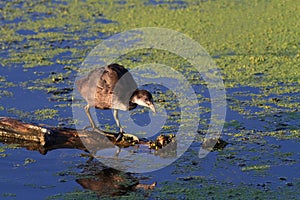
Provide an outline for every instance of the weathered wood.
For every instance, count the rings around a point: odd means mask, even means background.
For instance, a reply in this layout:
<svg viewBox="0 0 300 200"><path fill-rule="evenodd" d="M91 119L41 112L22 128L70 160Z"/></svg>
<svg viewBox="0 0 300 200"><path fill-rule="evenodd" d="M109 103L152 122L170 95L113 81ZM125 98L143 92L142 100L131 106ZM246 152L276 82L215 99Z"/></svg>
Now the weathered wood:
<svg viewBox="0 0 300 200"><path fill-rule="evenodd" d="M11 138L29 141L40 143L42 145L44 145L46 141L45 140L46 135L49 134L48 130L44 128L35 125L24 123L20 121L10 118L5 117L1 117L0 120L0 136L3 137Z"/></svg>
<svg viewBox="0 0 300 200"><path fill-rule="evenodd" d="M161 149L165 145L171 142L170 138L173 138L173 136L165 136L166 141L161 141L161 136L158 137L157 141L149 141L145 139L141 139L137 142L132 140L131 136L125 136L126 139L116 143L116 138L118 134L105 131L103 131L106 135L106 137L95 131L79 130L68 128L55 127L44 125L37 125L26 123L16 119L5 117L0 117L0 142L5 143L14 143L31 150L38 150L41 154L45 154L49 151L54 149L67 148L74 148L86 151L88 149L84 146L89 146L89 151L93 149L94 146L96 151L97 150L108 148L113 148L115 144L121 147L125 147L132 146L136 144L142 145L146 145L150 148L156 149Z"/></svg>
<svg viewBox="0 0 300 200"><path fill-rule="evenodd" d="M25 123L21 121L15 119L4 117L0 117L0 142L5 143L11 143L18 144L21 146L31 150L38 150L40 153L45 154L49 151L53 149L64 148L78 148L76 149L86 150L80 139L76 130L72 129L65 128L47 127L47 128L40 125L36 125Z"/></svg>
<svg viewBox="0 0 300 200"><path fill-rule="evenodd" d="M0 142L7 143L16 143L27 148L31 148L33 150L39 150L43 154L50 150L62 148L75 148L83 150L87 150L83 144L81 140L84 140L84 144L94 143L104 148L111 148L114 144L122 146L127 146L131 145L129 142L127 143L123 141L115 144L115 141L117 134L109 132L104 131L104 132L109 140L103 140L104 136L96 132L92 131L82 130L78 130L70 128L66 128L54 127L43 125L37 125L26 123L16 119L5 117L0 117Z"/></svg>
<svg viewBox="0 0 300 200"><path fill-rule="evenodd" d="M74 129L68 128L61 128L38 125L29 124L15 119L4 117L0 117L0 142L7 143L14 143L32 150L37 150L44 154L51 150L55 149L64 148L76 148L82 150L87 150L83 144L79 135L83 135L82 139L84 139L84 134L86 137L95 138L95 133L91 131L87 131L83 130L78 131ZM114 133L104 132L109 136L112 141L116 138ZM103 144L104 147L108 146Z"/></svg>

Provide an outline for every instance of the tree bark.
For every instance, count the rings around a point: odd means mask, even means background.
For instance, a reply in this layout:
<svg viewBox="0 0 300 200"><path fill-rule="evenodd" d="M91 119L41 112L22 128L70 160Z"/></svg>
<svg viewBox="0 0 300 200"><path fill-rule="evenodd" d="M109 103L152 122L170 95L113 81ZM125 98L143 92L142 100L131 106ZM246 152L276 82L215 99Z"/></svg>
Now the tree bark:
<svg viewBox="0 0 300 200"><path fill-rule="evenodd" d="M124 141L117 143L115 141L117 134L109 132L103 131L106 135L107 140L103 140L104 136L97 132L84 130L79 130L68 128L55 127L44 125L37 125L26 123L16 119L5 117L0 117L0 142L5 143L14 143L31 150L38 150L41 154L45 154L49 151L54 149L65 148L74 148L82 150L87 151L85 144L90 143L97 143L98 147L108 148L115 145L124 146L130 146L135 144ZM148 143L141 140L139 143L143 144ZM82 140L84 140L84 144L83 144Z"/></svg>

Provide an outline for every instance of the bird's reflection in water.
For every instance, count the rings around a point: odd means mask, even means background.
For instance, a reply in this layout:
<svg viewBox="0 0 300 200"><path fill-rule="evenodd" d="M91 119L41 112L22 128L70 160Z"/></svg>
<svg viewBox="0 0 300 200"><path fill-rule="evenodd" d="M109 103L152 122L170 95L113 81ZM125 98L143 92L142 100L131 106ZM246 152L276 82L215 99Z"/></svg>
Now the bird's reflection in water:
<svg viewBox="0 0 300 200"><path fill-rule="evenodd" d="M91 190L97 193L98 196L118 196L123 195L131 191L134 191L140 188L146 190L151 190L156 186L156 182L149 185L145 184L140 184L138 179L132 175L132 174L120 171L110 168L105 168L101 162L92 160L87 162L87 163L80 166L83 170L81 174L82 177L77 179L76 182L80 184L83 188Z"/></svg>

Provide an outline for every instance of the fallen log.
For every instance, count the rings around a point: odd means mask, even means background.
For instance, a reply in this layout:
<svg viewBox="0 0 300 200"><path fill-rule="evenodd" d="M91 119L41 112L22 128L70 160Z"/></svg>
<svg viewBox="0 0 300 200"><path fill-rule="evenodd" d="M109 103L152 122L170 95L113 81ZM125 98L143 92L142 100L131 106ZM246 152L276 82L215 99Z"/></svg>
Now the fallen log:
<svg viewBox="0 0 300 200"><path fill-rule="evenodd" d="M112 148L116 145L120 147L126 147L138 145L144 145L151 149L155 149L155 155L162 157L173 157L177 155L176 151L177 145L175 135L160 135L153 141L142 138L130 137L133 135L127 134L129 135L124 134L123 140L116 142L117 135L119 134L110 132L104 131L105 136L96 131L80 130L69 128L48 126L46 125L38 125L26 123L16 119L5 117L0 117L0 142L5 143L13 143L31 150L38 150L41 154L45 154L51 150L63 148L74 148L86 151L95 151L108 148ZM205 140L201 146L209 151L220 150L224 148L228 143L218 138ZM87 145L89 149L86 148Z"/></svg>
<svg viewBox="0 0 300 200"><path fill-rule="evenodd" d="M56 127L44 125L38 125L26 123L16 119L5 117L0 117L0 142L5 143L11 143L18 144L22 147L32 150L38 150L41 154L45 154L51 150L63 148L74 148L79 149L84 151L88 151L86 147L87 145L91 151L94 145L96 150L108 148L112 148L116 145L120 147L126 147L133 146L137 144L142 145L147 145L151 149L160 149L170 143L175 141L175 137L173 135L169 136L163 136L164 140L160 139L163 137L159 136L156 141L150 141L146 139L139 139L139 141L134 140L129 136L125 136L123 140L119 142L116 142L116 138L118 134L110 132L103 131L106 136L94 131L82 130L78 130L70 128Z"/></svg>
<svg viewBox="0 0 300 200"><path fill-rule="evenodd" d="M85 147L82 143L80 139L76 130L67 128L48 127L46 128L40 125L29 124L16 119L5 117L0 117L0 142L5 143L10 143L19 144L19 146L24 147L30 150L38 150L41 154L45 154L49 151L54 149L63 148L75 148L86 151Z"/></svg>

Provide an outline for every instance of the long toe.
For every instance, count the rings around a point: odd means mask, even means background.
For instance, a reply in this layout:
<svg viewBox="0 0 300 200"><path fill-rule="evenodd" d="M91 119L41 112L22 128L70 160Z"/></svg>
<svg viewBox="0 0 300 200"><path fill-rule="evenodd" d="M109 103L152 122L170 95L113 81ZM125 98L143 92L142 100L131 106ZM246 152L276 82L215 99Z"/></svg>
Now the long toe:
<svg viewBox="0 0 300 200"><path fill-rule="evenodd" d="M103 135L106 136L106 135L101 129L97 128L93 128L93 132L94 131Z"/></svg>

